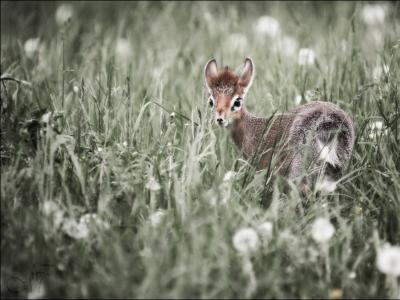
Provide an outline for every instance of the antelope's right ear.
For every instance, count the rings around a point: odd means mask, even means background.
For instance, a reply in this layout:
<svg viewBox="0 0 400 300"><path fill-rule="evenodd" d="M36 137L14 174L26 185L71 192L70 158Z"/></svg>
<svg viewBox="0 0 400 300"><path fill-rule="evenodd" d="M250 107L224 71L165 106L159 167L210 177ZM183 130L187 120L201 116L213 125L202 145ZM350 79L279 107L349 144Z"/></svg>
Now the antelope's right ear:
<svg viewBox="0 0 400 300"><path fill-rule="evenodd" d="M218 75L218 73L217 64L215 59L210 59L212 60L209 60L205 67L205 79L207 86L208 89L211 93L211 85L212 79Z"/></svg>

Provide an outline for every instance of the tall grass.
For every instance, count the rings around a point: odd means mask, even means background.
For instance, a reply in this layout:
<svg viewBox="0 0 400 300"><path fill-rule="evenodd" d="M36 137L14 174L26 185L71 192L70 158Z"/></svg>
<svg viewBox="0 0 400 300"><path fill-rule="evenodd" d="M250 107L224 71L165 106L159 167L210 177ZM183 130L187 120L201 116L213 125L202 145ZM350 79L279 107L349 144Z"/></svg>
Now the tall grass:
<svg viewBox="0 0 400 300"><path fill-rule="evenodd" d="M354 3L166 2L70 3L74 11L72 19L64 25L58 26L53 17L60 2L14 3L3 1L1 8L1 295L7 297L27 297L39 282L46 297L200 297L264 297L269 298L308 297L389 297L395 288L376 266L376 249L386 242L399 245L400 241L400 130L399 126L400 94L399 3L390 3L385 23L371 29L359 19L363 3ZM284 194L276 184L267 210L260 202L265 173L255 173L234 146L227 132L211 125L202 69L209 58L215 57L220 64L239 70L245 56L253 57L256 69L256 78L246 100L248 110L264 116L296 106L293 99L310 91L316 98L336 103L354 117L357 139L349 167L337 190L329 195L309 195L307 208L302 210L302 200L296 188ZM261 15L270 15L280 21L282 34L294 37L302 48L313 48L318 56L313 66L298 66L296 54L287 58L274 49L277 41L257 34L253 25ZM257 225L265 221L273 222L273 234L251 259L256 287L248 294L249 279L243 268L243 261L232 245L232 237L239 228ZM96 213L111 228L93 227L88 238L76 239L57 226L56 217L45 209L48 203L56 203L63 213L62 221L79 218L86 213ZM310 231L313 220L322 216L329 218L336 229L326 256L312 239ZM115 52L117 38L126 38L133 49L128 61ZM42 48L30 59L24 51L25 40L39 36ZM242 33L248 41L234 48L229 35L233 33ZM160 209L163 213L160 225L152 225L149 217ZM370 133L371 123L382 120L384 128L375 135ZM373 69L389 65L389 70L374 78ZM224 174L231 170L237 172L233 179L224 181Z"/></svg>

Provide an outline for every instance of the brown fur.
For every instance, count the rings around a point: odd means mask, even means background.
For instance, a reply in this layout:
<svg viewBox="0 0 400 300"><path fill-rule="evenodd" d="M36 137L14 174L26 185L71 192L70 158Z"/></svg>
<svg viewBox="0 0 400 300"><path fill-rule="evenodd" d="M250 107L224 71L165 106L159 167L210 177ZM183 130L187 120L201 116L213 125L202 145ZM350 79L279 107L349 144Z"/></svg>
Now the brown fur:
<svg viewBox="0 0 400 300"><path fill-rule="evenodd" d="M239 77L226 67L225 69L219 72L217 76L211 79L211 84L213 88L214 97L218 97L216 96L223 94L228 96L232 96L240 91L241 87L238 85Z"/></svg>

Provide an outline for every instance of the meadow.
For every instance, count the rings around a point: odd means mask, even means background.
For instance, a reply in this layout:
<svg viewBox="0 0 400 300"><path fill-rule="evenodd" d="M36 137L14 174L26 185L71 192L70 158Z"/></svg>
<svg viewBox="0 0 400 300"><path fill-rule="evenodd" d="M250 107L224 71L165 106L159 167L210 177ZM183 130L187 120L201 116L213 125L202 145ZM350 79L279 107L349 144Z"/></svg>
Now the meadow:
<svg viewBox="0 0 400 300"><path fill-rule="evenodd" d="M15 2L1 1L1 296L7 298L224 298L400 298L399 278L400 272L400 7L399 3L334 2ZM325 194L310 193L304 200L295 186L285 193L279 184L268 181L267 186L272 192L267 200L263 198L265 171L258 172L241 157L228 132L212 123L204 79L204 67L209 58L216 58L219 64L240 71L246 55L254 59L256 75L245 104L248 110L259 116L266 116L316 99L334 102L351 115L356 126L356 141L350 163L336 190Z"/></svg>

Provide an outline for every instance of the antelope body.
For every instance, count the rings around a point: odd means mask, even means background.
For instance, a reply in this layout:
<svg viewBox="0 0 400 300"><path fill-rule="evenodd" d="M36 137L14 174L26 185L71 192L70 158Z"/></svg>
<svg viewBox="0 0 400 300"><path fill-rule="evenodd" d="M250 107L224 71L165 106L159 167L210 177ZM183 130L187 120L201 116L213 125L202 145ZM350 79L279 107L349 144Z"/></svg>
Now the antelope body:
<svg viewBox="0 0 400 300"><path fill-rule="evenodd" d="M215 110L215 120L220 126L229 128L234 142L247 159L254 158L257 154L258 159L253 160L257 169L269 168L274 156L278 173L298 182L303 193L309 190L310 184L315 183L318 174L324 173L322 188L331 192L335 187L335 182L341 175L351 155L354 142L354 127L351 118L335 104L329 102L315 101L292 109L285 113L266 118L262 118L251 115L244 107L245 97L254 77L254 66L251 58L246 58L242 74L238 76L226 67L222 70L218 70L215 59L210 60L205 67L205 75L206 83L209 93L209 105ZM310 174L304 176L307 168Z"/></svg>

